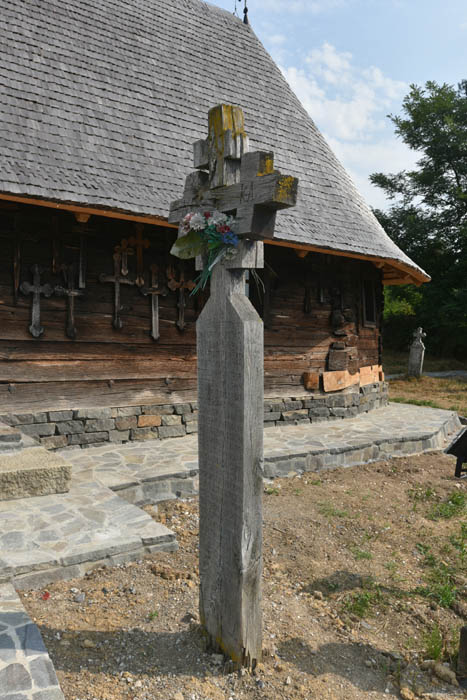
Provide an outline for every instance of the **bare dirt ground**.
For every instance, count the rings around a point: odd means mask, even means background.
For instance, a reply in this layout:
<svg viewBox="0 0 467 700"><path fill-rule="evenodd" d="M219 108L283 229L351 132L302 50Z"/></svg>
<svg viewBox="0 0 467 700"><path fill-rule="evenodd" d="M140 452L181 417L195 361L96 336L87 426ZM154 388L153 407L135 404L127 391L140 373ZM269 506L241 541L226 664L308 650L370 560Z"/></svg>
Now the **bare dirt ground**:
<svg viewBox="0 0 467 700"><path fill-rule="evenodd" d="M67 700L163 700L312 699L347 700L401 697L405 700L465 697L464 690L449 683L449 665L455 666L460 627L465 623L467 596L467 482L453 480L454 459L437 453L275 481L264 489L264 661L253 674L232 672L221 658L205 650L197 612L197 500L163 504L156 516L177 532L181 549L177 553L152 555L142 562L93 571L83 579L53 584L48 590L22 593L24 604L41 629Z"/></svg>

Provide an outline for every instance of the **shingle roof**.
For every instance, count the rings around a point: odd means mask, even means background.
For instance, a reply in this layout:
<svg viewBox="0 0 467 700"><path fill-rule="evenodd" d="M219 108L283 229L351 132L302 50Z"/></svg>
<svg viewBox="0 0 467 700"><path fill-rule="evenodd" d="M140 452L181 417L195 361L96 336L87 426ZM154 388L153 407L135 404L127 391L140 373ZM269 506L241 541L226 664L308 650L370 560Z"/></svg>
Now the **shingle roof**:
<svg viewBox="0 0 467 700"><path fill-rule="evenodd" d="M206 135L208 109L222 101L243 107L252 147L274 150L277 168L301 178L297 208L278 214L277 235L282 240L352 254L388 259L420 280L427 276L388 238L252 29L226 11L196 0L2 0L0 23L0 192L122 210L136 214L167 216L170 201L180 197L186 174L192 170L192 143Z"/></svg>

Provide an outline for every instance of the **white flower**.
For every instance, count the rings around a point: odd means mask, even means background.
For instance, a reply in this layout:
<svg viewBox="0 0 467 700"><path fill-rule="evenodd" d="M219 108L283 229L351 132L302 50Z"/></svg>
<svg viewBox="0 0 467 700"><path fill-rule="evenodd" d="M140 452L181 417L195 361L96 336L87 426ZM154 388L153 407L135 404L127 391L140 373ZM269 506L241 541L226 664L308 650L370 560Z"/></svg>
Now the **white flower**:
<svg viewBox="0 0 467 700"><path fill-rule="evenodd" d="M193 230L199 231L203 230L206 226L206 220L204 216L200 213L196 213L191 217L190 224L190 228Z"/></svg>
<svg viewBox="0 0 467 700"><path fill-rule="evenodd" d="M216 211L212 212L212 217L211 215L210 223L214 224L215 226L224 225L227 223L229 217L225 214L216 210Z"/></svg>

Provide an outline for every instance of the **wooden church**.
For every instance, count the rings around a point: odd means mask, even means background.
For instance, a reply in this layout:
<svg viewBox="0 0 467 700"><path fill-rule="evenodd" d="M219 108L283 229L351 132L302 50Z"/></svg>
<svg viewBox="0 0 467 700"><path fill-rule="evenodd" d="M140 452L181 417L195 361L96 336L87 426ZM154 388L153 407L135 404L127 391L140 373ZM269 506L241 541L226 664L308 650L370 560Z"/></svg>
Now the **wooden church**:
<svg viewBox="0 0 467 700"><path fill-rule="evenodd" d="M250 26L227 12L199 0L102 0L93 4L80 0L6 0L2 3L0 183L0 419L18 425L48 448L171 437L196 431L196 361L195 322L209 292L193 295L195 267L169 255L178 230L167 222L170 202L180 196L186 174L192 170L192 144L205 136L208 109L219 103L236 104L243 108L252 149L273 149L276 167L299 178L298 206L278 214L275 238L266 242L261 286L250 280L249 296L265 322L265 422L271 424L343 418L385 404L387 394L381 364L382 285L428 281L428 277L388 238Z"/></svg>

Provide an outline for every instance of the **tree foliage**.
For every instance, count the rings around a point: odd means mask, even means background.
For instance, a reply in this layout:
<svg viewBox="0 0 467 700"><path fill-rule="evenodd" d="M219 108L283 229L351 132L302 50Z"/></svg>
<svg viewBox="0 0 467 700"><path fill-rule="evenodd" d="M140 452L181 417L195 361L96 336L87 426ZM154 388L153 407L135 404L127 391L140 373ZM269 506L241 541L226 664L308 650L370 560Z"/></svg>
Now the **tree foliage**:
<svg viewBox="0 0 467 700"><path fill-rule="evenodd" d="M406 253L432 277L432 282L421 287L415 298L409 287L392 288L387 295L387 323L392 329L390 336L396 339L394 319L404 313L390 313L391 309L403 309L402 300L409 304L412 313L411 326L422 325L428 332L428 341L432 350L442 353L466 354L467 349L467 79L456 87L431 81L423 87L413 86L403 101L402 116L390 116L397 135L412 149L421 154L416 169L393 174L374 173L369 179L384 190L391 203L388 211L376 210L375 214L389 235Z"/></svg>

